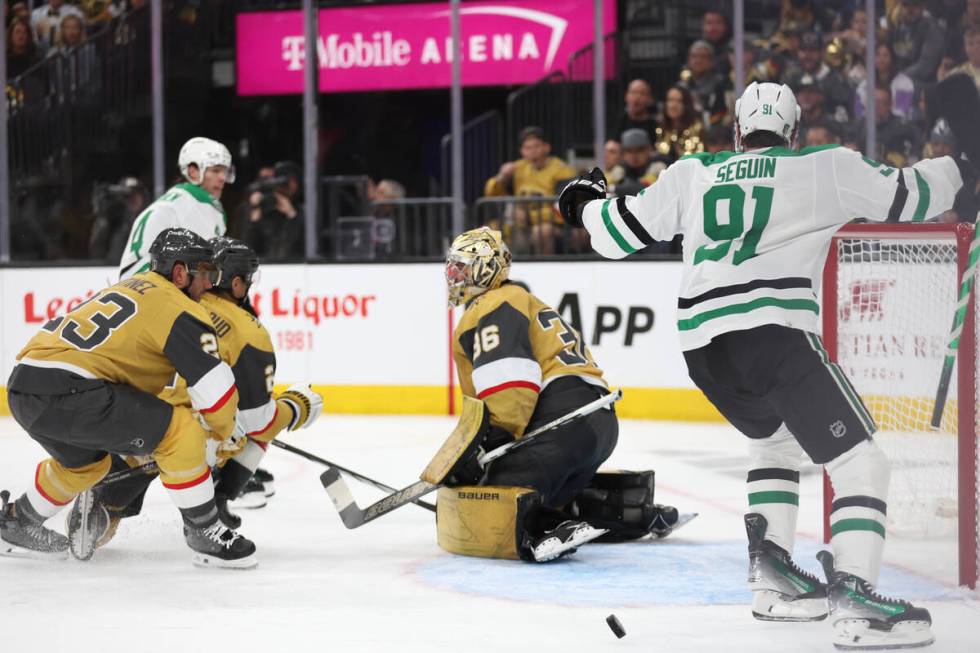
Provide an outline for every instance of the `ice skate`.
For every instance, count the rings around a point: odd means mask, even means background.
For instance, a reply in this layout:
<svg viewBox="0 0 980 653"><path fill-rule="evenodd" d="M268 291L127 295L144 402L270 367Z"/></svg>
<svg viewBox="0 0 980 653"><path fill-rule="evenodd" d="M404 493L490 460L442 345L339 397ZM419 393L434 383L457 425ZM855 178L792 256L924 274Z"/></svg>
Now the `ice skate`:
<svg viewBox="0 0 980 653"><path fill-rule="evenodd" d="M815 621L825 619L828 613L827 598L827 586L816 577L797 566L788 552L764 537L768 525L766 519L759 513L745 514L745 523L749 541L749 586L753 593L752 613L755 618L766 621Z"/></svg>
<svg viewBox="0 0 980 653"><path fill-rule="evenodd" d="M102 504L100 492L90 490L81 493L74 502L66 518L66 529L71 555L78 560L89 560L94 554L95 549L99 547L110 539L116 531L106 507ZM112 534L108 533L112 525Z"/></svg>
<svg viewBox="0 0 980 653"><path fill-rule="evenodd" d="M5 490L0 493L0 555L45 559L64 559L68 557L69 542L66 537L43 526L43 519L33 515L29 515L16 504L9 501L9 492Z"/></svg>
<svg viewBox="0 0 980 653"><path fill-rule="evenodd" d="M209 526L202 528L191 528L185 525L184 530L185 540L193 552L192 560L195 565L203 567L215 567L239 569L251 568L259 564L255 555L256 547L252 542L235 531L226 527L220 520Z"/></svg>
<svg viewBox="0 0 980 653"><path fill-rule="evenodd" d="M574 553L577 547L595 539L606 533L608 529L597 529L585 522L571 520L567 520L562 522L552 530L546 531L541 537L535 538L529 545L536 562L547 562Z"/></svg>
<svg viewBox="0 0 980 653"><path fill-rule="evenodd" d="M247 483L239 495L235 498L229 501L229 507L239 510L244 509L258 509L266 506L268 502L266 490L263 483L254 476Z"/></svg>
<svg viewBox="0 0 980 653"><path fill-rule="evenodd" d="M229 501L228 497L216 492L215 497L215 502L218 513L219 519L225 526L231 529L238 529L242 522L241 517L231 512L228 505Z"/></svg>
<svg viewBox="0 0 980 653"><path fill-rule="evenodd" d="M253 477L262 483L265 495L268 499L275 495L275 482L274 475L264 468L259 467L255 471Z"/></svg>
<svg viewBox="0 0 980 653"><path fill-rule="evenodd" d="M822 550L817 556L823 567L828 579L828 597L831 620L834 630L834 646L840 650L877 650L915 648L930 645L934 640L931 630L931 616L927 609L916 607L904 600L887 598L878 594L870 583L852 574L834 570L832 553Z"/></svg>

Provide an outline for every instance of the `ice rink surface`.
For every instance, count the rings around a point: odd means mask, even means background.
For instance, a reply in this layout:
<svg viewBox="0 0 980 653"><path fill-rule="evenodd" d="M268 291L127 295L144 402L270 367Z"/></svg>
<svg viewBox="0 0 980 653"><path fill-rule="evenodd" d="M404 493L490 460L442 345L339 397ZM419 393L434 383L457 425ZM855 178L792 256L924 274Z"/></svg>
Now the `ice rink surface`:
<svg viewBox="0 0 980 653"><path fill-rule="evenodd" d="M141 515L123 522L115 539L90 561L45 562L0 557L0 651L144 652L173 651L388 652L551 652L640 651L664 653L833 652L829 624L767 624L750 618L744 531L746 442L727 426L623 421L619 446L606 466L657 471L657 500L701 515L667 540L583 547L573 557L546 565L456 557L437 548L433 514L410 505L354 531L345 529L319 482L321 467L280 449L271 449L263 465L275 474L277 492L265 509L243 512L242 533L256 542L260 564L255 570L239 571L194 568L182 537L179 516L158 483L152 487ZM452 427L452 418L326 416L312 429L288 435L286 441L396 487L411 484ZM980 652L980 594L956 588L954 546L952 540L906 541L890 537L880 587L882 593L912 600L931 610L937 643L924 650L936 653ZM9 418L0 418L0 488L22 493L44 453ZM803 469L797 561L816 573L820 526L820 478L816 467ZM375 489L349 481L361 505L381 497ZM603 621L614 612L628 633L618 641ZM47 524L63 531L62 515Z"/></svg>

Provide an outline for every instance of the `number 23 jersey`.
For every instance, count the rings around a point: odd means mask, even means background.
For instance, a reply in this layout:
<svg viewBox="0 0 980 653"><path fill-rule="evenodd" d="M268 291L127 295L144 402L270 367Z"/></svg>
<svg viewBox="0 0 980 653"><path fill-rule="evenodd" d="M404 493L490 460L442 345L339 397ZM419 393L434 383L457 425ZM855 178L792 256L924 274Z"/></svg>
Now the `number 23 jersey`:
<svg viewBox="0 0 980 653"><path fill-rule="evenodd" d="M556 378L573 375L602 388L607 387L599 369L577 331L568 325L556 311L516 284L505 283L501 287L485 292L468 304L454 332L453 354L463 394L483 400L489 409L491 422L521 437L534 411L540 393Z"/></svg>

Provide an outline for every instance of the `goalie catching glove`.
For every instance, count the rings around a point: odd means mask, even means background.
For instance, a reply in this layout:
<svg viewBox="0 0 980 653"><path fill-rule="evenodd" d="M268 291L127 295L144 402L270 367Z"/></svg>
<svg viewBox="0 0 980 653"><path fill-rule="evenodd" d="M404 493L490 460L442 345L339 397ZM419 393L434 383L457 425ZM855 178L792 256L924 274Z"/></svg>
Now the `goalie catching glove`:
<svg viewBox="0 0 980 653"><path fill-rule="evenodd" d="M559 210L566 224L575 227L583 227L582 210L587 202L599 199L606 199L607 193L607 182L603 171L596 166L589 173L581 175L571 180L561 191L557 201Z"/></svg>
<svg viewBox="0 0 980 653"><path fill-rule="evenodd" d="M294 416L288 426L288 430L292 431L302 428L307 428L320 416L323 406L323 399L321 395L313 390L309 384L295 384L277 398L284 402L292 408Z"/></svg>

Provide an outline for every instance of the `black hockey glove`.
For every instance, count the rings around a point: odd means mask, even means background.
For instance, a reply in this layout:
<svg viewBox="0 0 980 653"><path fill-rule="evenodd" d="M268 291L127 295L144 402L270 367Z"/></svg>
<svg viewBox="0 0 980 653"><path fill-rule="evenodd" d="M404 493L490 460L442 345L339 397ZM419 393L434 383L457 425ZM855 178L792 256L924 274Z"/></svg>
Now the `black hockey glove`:
<svg viewBox="0 0 980 653"><path fill-rule="evenodd" d="M478 485L482 481L486 471L484 467L478 460L487 452L514 441L513 435L499 426L491 426L487 435L484 440L469 459L465 461L457 471L445 481L445 485L452 487L467 485Z"/></svg>
<svg viewBox="0 0 980 653"><path fill-rule="evenodd" d="M595 167L589 173L580 175L569 182L561 191L558 198L558 208L566 224L575 227L583 227L582 212L585 204L590 201L600 199L605 199L607 194L607 181L601 168Z"/></svg>
<svg viewBox="0 0 980 653"><path fill-rule="evenodd" d="M978 188L978 179L980 175L975 164L965 157L964 156L954 158L960 173L963 185L954 198L953 209L962 220L972 223L977 220L977 215L980 210L980 188Z"/></svg>

